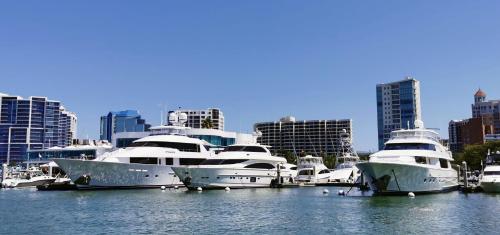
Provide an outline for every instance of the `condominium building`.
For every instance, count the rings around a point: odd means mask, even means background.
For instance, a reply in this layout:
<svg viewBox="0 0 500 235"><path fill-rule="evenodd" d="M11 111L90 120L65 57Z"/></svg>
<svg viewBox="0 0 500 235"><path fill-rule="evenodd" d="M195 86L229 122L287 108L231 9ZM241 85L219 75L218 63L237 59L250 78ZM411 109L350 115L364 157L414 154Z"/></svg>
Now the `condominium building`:
<svg viewBox="0 0 500 235"><path fill-rule="evenodd" d="M148 131L150 127L146 122L136 110L124 110L126 111L110 112L106 116L101 116L100 121L100 140L106 140L111 143L114 135L121 132L141 132Z"/></svg>
<svg viewBox="0 0 500 235"><path fill-rule="evenodd" d="M177 110L177 112L179 112L186 113L188 118L186 125L187 127L196 128L203 128L203 121L209 118L213 126L209 129L213 129L224 130L224 117L223 112L216 108L209 108L211 109L201 110L190 110L186 109L182 110ZM175 111L171 111L169 113L173 112Z"/></svg>
<svg viewBox="0 0 500 235"><path fill-rule="evenodd" d="M408 77L403 80L384 84L379 84L376 86L377 106L378 141L379 149L383 149L385 143L390 137L391 131L401 129L414 128L414 121L422 119L421 111L420 92L420 82L414 78Z"/></svg>
<svg viewBox="0 0 500 235"><path fill-rule="evenodd" d="M76 138L76 131L77 119L75 114L67 111L62 107L61 102L42 97L31 96L28 100L18 96L11 96L4 94L0 94L0 102L1 106L0 113L0 162L23 161L26 157L28 150L46 149L52 147L64 147L71 144L71 139Z"/></svg>
<svg viewBox="0 0 500 235"><path fill-rule="evenodd" d="M60 112L61 110L60 123L60 142L59 146L70 146L77 137L77 117L75 113L68 111L62 106L61 105Z"/></svg>
<svg viewBox="0 0 500 235"><path fill-rule="evenodd" d="M305 153L314 155L329 154L336 154L340 148L340 135L344 129L352 137L352 119L332 120L308 120L296 121L294 117L285 117L276 122L264 122L254 124L254 130L261 135L257 138L257 142L261 144L271 146L271 149L274 153L282 151L289 151L296 154Z"/></svg>

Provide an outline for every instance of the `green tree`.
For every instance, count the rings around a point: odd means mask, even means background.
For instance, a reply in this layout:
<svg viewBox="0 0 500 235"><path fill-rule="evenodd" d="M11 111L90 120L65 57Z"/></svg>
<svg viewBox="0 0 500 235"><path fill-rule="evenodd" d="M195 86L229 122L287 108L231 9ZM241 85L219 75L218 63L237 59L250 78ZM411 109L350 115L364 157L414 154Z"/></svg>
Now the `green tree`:
<svg viewBox="0 0 500 235"><path fill-rule="evenodd" d="M202 121L201 126L202 128L207 129L212 129L213 127L213 123L210 117L208 117Z"/></svg>
<svg viewBox="0 0 500 235"><path fill-rule="evenodd" d="M286 158L287 162L291 164L297 164L297 156L296 156L290 151L284 150L280 150L276 153L278 153L278 155L283 157Z"/></svg>
<svg viewBox="0 0 500 235"><path fill-rule="evenodd" d="M488 142L484 144L467 145L462 153L456 153L452 155L455 161L455 164L460 164L464 161L467 162L468 167L473 170L481 170L481 161L484 161L486 157L489 149L493 152L500 151L500 141L493 142Z"/></svg>

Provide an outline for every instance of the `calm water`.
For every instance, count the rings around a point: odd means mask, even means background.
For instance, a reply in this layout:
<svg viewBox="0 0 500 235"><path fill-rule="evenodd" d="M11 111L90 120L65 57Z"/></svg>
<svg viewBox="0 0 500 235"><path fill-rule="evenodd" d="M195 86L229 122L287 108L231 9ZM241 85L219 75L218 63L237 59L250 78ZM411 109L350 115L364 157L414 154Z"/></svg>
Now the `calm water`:
<svg viewBox="0 0 500 235"><path fill-rule="evenodd" d="M419 195L413 199L406 197L378 197L362 196L356 192L355 196L341 197L336 194L338 188L329 187L330 194L326 195L322 193L324 187L305 187L289 189L262 189L222 191L188 192L181 190L162 191L158 189L142 190L75 191L59 192L40 192L35 189L0 189L0 234L25 233L86 234L125 233L213 234L220 233L241 234L313 234L352 233L389 234L424 233L455 234L459 233L487 234L500 233L500 195L476 194L465 195L457 192L432 195Z"/></svg>

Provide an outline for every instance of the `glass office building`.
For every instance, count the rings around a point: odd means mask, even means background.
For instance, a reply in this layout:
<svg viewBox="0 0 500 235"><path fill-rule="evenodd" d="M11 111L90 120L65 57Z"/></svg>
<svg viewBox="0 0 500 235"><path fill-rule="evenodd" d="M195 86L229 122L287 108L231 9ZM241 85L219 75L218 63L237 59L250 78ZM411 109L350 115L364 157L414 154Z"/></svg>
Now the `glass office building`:
<svg viewBox="0 0 500 235"><path fill-rule="evenodd" d="M68 146L71 142L67 140L76 137L76 115L66 111L62 107L60 102L49 100L45 97L30 97L28 100L18 96L11 96L4 94L0 94L0 101L1 106L0 113L0 162L21 161L25 160L28 149L44 149L57 146L62 147ZM70 121L66 122L69 117Z"/></svg>
<svg viewBox="0 0 500 235"><path fill-rule="evenodd" d="M421 120L420 89L420 85L419 81L408 76L406 79L400 81L384 84L378 84L376 88L377 104L378 145L379 149L383 149L385 143L390 137L391 131L395 130L413 128L415 120Z"/></svg>
<svg viewBox="0 0 500 235"><path fill-rule="evenodd" d="M145 120L141 118L140 114L135 110L124 110L126 111L113 112L109 112L106 116L102 116L100 120L100 140L108 140L111 144L114 133L129 132L141 132L148 131L151 125L146 124Z"/></svg>

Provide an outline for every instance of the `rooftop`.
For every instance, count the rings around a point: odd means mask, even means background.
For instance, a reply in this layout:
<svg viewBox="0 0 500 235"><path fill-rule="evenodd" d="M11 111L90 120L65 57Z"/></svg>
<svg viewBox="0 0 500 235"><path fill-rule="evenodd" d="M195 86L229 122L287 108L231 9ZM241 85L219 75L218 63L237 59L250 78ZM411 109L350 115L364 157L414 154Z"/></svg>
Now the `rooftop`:
<svg viewBox="0 0 500 235"><path fill-rule="evenodd" d="M486 93L479 88L475 94L474 96L477 97L486 97Z"/></svg>

